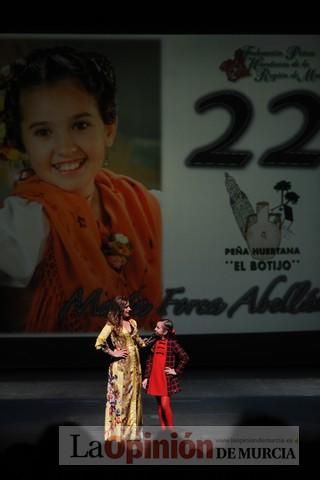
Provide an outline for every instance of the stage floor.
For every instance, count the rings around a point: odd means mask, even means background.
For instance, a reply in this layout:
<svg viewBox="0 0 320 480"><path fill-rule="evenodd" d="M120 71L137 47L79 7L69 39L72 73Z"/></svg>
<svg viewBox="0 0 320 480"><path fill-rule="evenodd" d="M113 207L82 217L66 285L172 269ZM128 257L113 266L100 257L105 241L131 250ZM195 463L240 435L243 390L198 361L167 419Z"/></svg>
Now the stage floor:
<svg viewBox="0 0 320 480"><path fill-rule="evenodd" d="M176 425L213 426L253 424L257 420L261 420L261 424L296 425L300 426L300 443L319 442L320 434L320 369L282 369L229 369L187 369L181 380L183 391L172 397L172 402ZM0 385L0 418L1 426L0 451L19 443L35 444L49 427L72 421L79 425L102 426L104 421L105 389L105 372L101 370L84 370L72 370L2 371ZM143 393L144 425L159 425L154 398Z"/></svg>

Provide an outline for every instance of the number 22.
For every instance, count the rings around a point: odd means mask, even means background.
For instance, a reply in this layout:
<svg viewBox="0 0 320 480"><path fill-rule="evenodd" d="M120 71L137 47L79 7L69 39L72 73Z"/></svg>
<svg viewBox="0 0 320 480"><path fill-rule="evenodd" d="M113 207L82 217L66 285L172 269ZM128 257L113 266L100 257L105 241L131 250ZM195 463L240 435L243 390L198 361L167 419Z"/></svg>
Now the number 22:
<svg viewBox="0 0 320 480"><path fill-rule="evenodd" d="M230 150L230 147L240 138L251 122L253 115L253 108L249 99L240 92L227 90L209 94L199 99L195 105L196 112L201 114L210 109L221 106L231 113L231 122L225 133L216 140L205 146L196 149L186 158L186 165L190 167L242 167L246 165L253 155L251 151ZM316 167L320 161L320 150L308 150L303 148L316 134L320 128L320 97L313 92L302 90L298 90L279 95L271 100L269 104L269 112L275 113L287 108L298 108L303 114L303 124L299 131L288 141L281 145L268 149L259 160L259 164L266 167L270 166L277 167Z"/></svg>

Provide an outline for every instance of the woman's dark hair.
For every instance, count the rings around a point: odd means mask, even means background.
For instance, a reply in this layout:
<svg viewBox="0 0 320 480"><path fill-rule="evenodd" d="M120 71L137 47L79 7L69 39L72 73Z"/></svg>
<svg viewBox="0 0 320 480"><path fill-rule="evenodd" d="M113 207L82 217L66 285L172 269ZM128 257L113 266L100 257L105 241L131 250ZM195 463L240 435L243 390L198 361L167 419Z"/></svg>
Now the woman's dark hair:
<svg viewBox="0 0 320 480"><path fill-rule="evenodd" d="M107 322L113 325L114 326L117 333L119 332L121 319L121 309L119 305L114 301L112 301L108 302Z"/></svg>
<svg viewBox="0 0 320 480"><path fill-rule="evenodd" d="M129 303L129 301L127 297L123 296L117 296L114 298L114 302L119 306L121 313L122 314L124 310L127 306Z"/></svg>
<svg viewBox="0 0 320 480"><path fill-rule="evenodd" d="M69 79L77 82L91 95L95 98L99 112L105 124L112 124L116 118L116 82L114 70L108 58L100 53L79 51L70 47L65 46L34 50L24 61L16 62L10 66L10 75L6 86L5 103L5 119L7 130L7 142L24 152L24 147L21 135L21 110L20 105L21 93L31 88L42 85L53 85L60 81Z"/></svg>

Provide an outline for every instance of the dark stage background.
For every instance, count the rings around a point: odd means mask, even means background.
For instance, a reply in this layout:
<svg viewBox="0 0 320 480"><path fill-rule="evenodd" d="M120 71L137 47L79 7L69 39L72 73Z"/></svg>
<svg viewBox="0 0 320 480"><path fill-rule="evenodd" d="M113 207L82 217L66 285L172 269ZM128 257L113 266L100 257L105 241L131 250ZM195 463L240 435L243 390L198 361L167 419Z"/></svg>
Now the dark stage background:
<svg viewBox="0 0 320 480"><path fill-rule="evenodd" d="M301 331L295 332L256 333L189 335L179 335L179 340L189 353L191 358L190 366L195 368L210 367L293 367L297 366L314 367L320 366L319 346L320 342L320 331ZM0 364L2 369L37 368L98 368L103 364L103 360L94 347L96 335L74 336L50 336L37 335L33 336L0 337Z"/></svg>

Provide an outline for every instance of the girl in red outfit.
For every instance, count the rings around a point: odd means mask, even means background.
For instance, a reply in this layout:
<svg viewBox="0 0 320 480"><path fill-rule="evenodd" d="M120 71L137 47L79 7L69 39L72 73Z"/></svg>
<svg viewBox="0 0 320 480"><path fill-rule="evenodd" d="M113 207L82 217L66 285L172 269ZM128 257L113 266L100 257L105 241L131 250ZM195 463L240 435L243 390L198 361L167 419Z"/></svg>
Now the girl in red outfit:
<svg viewBox="0 0 320 480"><path fill-rule="evenodd" d="M154 330L157 338L152 348L146 363L146 369L142 385L149 395L156 396L160 424L163 429L167 427L173 427L174 423L172 408L171 407L170 396L181 391L177 376L181 373L189 359L190 358L175 338L175 332L172 321L166 319L158 321Z"/></svg>

